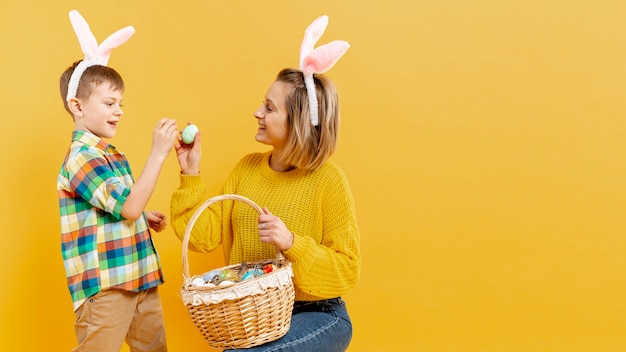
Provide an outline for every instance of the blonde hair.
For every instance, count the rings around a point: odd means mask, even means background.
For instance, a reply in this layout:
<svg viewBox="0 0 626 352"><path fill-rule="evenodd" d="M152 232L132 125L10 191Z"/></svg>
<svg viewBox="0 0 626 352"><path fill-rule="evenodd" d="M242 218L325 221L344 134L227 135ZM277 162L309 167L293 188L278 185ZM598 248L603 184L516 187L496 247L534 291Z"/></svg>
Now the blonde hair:
<svg viewBox="0 0 626 352"><path fill-rule="evenodd" d="M76 94L76 99L83 99L88 98L96 87L103 83L109 83L113 90L117 90L124 91L124 82L120 74L112 68L100 65L95 65L86 69L81 77ZM66 97L67 97L68 85L72 74L76 67L82 60L80 60L75 62L63 72L60 78L60 89L61 97L63 101L65 110L73 116L67 104Z"/></svg>
<svg viewBox="0 0 626 352"><path fill-rule="evenodd" d="M322 166L327 159L334 153L337 144L340 120L338 95L331 80L320 74L315 74L314 78L318 107L319 125L314 127L310 120L309 103L302 71L295 69L290 68L281 70L275 80L289 85L290 89L285 102L289 135L286 147L281 155L280 159L298 168L309 170L315 170Z"/></svg>

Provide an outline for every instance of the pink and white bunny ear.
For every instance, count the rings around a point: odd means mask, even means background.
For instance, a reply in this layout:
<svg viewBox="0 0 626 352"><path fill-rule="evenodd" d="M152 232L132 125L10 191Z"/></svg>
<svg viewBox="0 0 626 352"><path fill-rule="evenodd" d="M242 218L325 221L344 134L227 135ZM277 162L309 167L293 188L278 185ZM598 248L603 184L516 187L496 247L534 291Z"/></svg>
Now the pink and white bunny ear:
<svg viewBox="0 0 626 352"><path fill-rule="evenodd" d="M127 41L135 32L134 28L132 26L128 26L119 30L112 34L103 41L98 48L98 54L102 61L104 65L106 65L110 56L112 49L116 48Z"/></svg>
<svg viewBox="0 0 626 352"><path fill-rule="evenodd" d="M318 115L318 104L315 89L313 74L319 74L324 73L334 66L339 59L343 56L350 46L348 42L336 40L316 48L314 46L323 34L328 24L328 16L323 15L311 23L307 28L301 45L300 54L300 69L303 73L308 96L310 112L310 118L313 125L317 126L319 122Z"/></svg>
<svg viewBox="0 0 626 352"><path fill-rule="evenodd" d="M325 31L327 27L329 20L327 15L323 15L315 20L309 25L305 31L304 37L301 45L300 56L300 67L302 68L304 60L313 50L314 46L321 37Z"/></svg>
<svg viewBox="0 0 626 352"><path fill-rule="evenodd" d="M87 68L96 65L106 66L108 62L112 49L116 48L127 41L135 32L134 28L130 26L121 29L112 34L99 45L88 24L79 12L75 10L70 10L69 15L70 20L82 50L85 56L83 60L76 66L70 78L66 100L68 101L73 98L75 98L81 76Z"/></svg>
<svg viewBox="0 0 626 352"><path fill-rule="evenodd" d="M317 48L305 57L301 65L301 69L305 74L312 73L324 73L334 66L336 63L350 47L349 43L345 41L335 41L325 44Z"/></svg>

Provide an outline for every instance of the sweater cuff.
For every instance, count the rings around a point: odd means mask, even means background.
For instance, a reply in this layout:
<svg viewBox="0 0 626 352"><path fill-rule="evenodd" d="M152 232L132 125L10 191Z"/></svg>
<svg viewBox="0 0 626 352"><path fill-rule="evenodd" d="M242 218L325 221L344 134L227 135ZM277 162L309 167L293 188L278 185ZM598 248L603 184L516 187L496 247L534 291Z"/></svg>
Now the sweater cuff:
<svg viewBox="0 0 626 352"><path fill-rule="evenodd" d="M180 188L184 189L191 188L195 188L202 187L202 180L200 174L194 175L186 175L180 174Z"/></svg>
<svg viewBox="0 0 626 352"><path fill-rule="evenodd" d="M304 258L307 252L307 242L303 236L299 236L294 233L294 238L292 246L287 250L283 252L286 258L291 261L295 261L294 259L300 258Z"/></svg>

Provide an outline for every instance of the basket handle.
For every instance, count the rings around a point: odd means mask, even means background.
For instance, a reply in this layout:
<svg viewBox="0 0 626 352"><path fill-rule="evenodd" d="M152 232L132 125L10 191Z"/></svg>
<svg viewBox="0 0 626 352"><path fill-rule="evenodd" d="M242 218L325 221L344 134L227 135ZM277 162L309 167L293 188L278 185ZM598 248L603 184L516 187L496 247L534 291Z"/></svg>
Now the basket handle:
<svg viewBox="0 0 626 352"><path fill-rule="evenodd" d="M263 214L261 207L251 200L243 196L234 194L223 194L225 195L220 195L210 198L203 203L195 212L187 225L182 244L183 276L185 280L190 278L189 272L188 255L188 246L191 232L196 221L204 210L214 203L225 200L236 200L244 202L253 208L259 215Z"/></svg>

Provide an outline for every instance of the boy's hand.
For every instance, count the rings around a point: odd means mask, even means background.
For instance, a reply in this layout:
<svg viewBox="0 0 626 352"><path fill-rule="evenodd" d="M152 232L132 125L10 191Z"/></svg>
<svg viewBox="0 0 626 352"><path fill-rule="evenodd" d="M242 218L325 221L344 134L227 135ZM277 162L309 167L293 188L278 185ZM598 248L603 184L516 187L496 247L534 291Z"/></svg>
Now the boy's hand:
<svg viewBox="0 0 626 352"><path fill-rule="evenodd" d="M146 211L145 213L148 221L149 227L157 232L161 232L163 230L167 227L167 217L162 213L158 211Z"/></svg>
<svg viewBox="0 0 626 352"><path fill-rule="evenodd" d="M176 120L167 118L161 118L157 123L154 129L153 134L153 143L152 150L157 153L165 157L168 155L174 144L179 133L176 123Z"/></svg>
<svg viewBox="0 0 626 352"><path fill-rule="evenodd" d="M199 130L195 135L193 143L189 144L182 143L182 137L179 135L177 139L178 143L175 144L175 148L178 160L181 170L182 174L189 175L196 175L200 173L201 145L200 141L201 133Z"/></svg>

